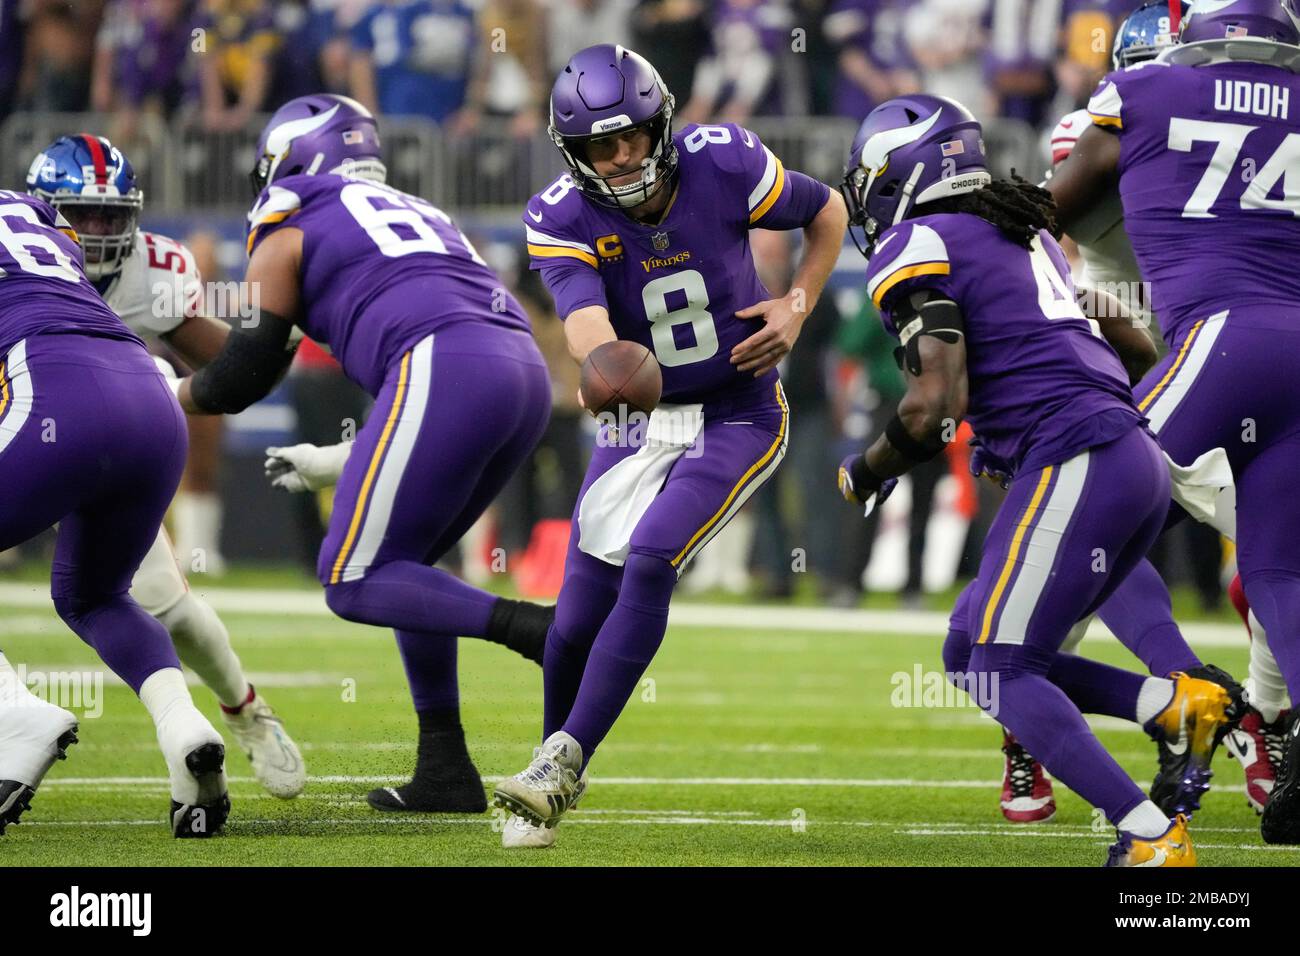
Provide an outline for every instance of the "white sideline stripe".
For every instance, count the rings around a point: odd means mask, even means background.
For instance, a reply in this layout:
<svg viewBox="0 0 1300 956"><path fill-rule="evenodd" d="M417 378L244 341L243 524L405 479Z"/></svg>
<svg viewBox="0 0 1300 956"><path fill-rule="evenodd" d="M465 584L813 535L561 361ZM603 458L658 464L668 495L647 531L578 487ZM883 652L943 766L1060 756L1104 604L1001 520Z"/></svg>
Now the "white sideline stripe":
<svg viewBox="0 0 1300 956"><path fill-rule="evenodd" d="M670 625L751 631L886 632L940 639L947 635L947 612L897 611L756 605L695 604L681 601L670 608ZM320 591L208 588L194 587L195 593L209 602L217 611L282 616L332 616ZM1186 623L1179 625L1190 644L1209 647L1248 647L1244 626L1211 623ZM15 607L52 609L47 584L0 584L0 604ZM1096 619L1086 634L1086 640L1113 639L1111 633ZM359 639L371 640L369 633L359 628L352 632Z"/></svg>
<svg viewBox="0 0 1300 956"><path fill-rule="evenodd" d="M883 788L972 789L998 788L1001 784L1001 778L978 780L926 780L910 778L808 778L724 777L669 778L653 777L607 777L592 777L592 783L607 786L741 786ZM166 786L169 782L167 777L70 777L46 779L41 788L105 786L113 785L134 786ZM376 784L404 783L409 781L409 776L341 775L308 776L309 783ZM1211 792L1245 792L1245 784L1224 786L1215 784ZM257 783L256 778L244 776L227 777L229 783ZM503 776L484 775L481 779L492 784L507 779ZM1142 789L1147 789L1150 782L1137 782Z"/></svg>

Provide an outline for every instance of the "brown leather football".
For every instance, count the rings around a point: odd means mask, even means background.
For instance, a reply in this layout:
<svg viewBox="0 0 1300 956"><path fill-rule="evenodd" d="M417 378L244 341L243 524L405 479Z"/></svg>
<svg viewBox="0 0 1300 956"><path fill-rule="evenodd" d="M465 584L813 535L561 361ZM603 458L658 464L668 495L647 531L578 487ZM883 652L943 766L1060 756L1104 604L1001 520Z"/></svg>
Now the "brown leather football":
<svg viewBox="0 0 1300 956"><path fill-rule="evenodd" d="M662 391L662 376L658 362L648 349L636 342L619 340L600 345L590 353L581 368L580 389L588 410L597 415L607 412L618 415L618 405L626 405L629 412L638 411L648 415L658 405Z"/></svg>

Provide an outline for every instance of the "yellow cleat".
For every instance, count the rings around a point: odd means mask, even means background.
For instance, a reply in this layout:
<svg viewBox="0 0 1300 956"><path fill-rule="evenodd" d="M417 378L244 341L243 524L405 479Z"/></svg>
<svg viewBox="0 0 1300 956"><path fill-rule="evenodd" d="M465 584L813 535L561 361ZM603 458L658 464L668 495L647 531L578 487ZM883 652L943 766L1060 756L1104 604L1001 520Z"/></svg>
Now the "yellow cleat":
<svg viewBox="0 0 1300 956"><path fill-rule="evenodd" d="M1231 704L1230 694L1218 684L1176 672L1169 676L1175 681L1173 699L1161 712L1145 724L1144 728L1158 743L1159 770L1151 788L1150 798L1171 818L1178 814L1190 815L1199 808L1201 795L1209 789L1211 775L1210 762L1227 722L1227 711Z"/></svg>
<svg viewBox="0 0 1300 956"><path fill-rule="evenodd" d="M1187 826L1187 818L1180 813L1161 836L1151 839L1142 838L1120 831L1118 842L1111 846L1105 867L1196 867L1196 853L1191 841Z"/></svg>

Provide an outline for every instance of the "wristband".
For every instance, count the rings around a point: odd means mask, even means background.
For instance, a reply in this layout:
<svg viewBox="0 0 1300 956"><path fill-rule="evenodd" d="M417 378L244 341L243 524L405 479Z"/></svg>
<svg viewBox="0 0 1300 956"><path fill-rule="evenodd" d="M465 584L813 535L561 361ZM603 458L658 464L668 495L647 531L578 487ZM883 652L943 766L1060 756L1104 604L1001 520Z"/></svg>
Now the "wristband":
<svg viewBox="0 0 1300 956"><path fill-rule="evenodd" d="M933 437L920 441L912 437L896 413L886 427L885 434L888 441L903 457L914 463L922 463L931 460L943 451L949 443Z"/></svg>

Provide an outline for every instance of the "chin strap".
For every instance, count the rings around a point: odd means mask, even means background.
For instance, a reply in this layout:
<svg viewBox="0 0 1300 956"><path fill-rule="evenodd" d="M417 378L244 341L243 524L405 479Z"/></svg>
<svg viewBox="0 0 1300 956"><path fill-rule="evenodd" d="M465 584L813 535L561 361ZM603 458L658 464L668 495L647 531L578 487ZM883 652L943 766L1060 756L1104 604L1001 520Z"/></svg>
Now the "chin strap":
<svg viewBox="0 0 1300 956"><path fill-rule="evenodd" d="M918 181L925 168L924 162L918 162L903 189L902 195L893 220L892 225L896 225L904 219L911 204L911 199Z"/></svg>

